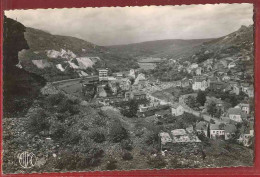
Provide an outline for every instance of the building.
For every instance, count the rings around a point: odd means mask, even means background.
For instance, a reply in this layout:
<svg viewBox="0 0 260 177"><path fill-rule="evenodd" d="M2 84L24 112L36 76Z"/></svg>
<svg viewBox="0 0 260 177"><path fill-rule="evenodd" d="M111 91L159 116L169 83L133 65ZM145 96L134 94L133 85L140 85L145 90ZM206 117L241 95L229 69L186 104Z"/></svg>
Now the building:
<svg viewBox="0 0 260 177"><path fill-rule="evenodd" d="M237 95L241 94L240 93L240 87L236 85L235 84L232 88L232 93L236 94Z"/></svg>
<svg viewBox="0 0 260 177"><path fill-rule="evenodd" d="M188 87L190 83L189 79L187 79L185 78L181 80L181 87Z"/></svg>
<svg viewBox="0 0 260 177"><path fill-rule="evenodd" d="M182 82L180 81L172 81L173 84L177 87L181 87L182 86Z"/></svg>
<svg viewBox="0 0 260 177"><path fill-rule="evenodd" d="M228 68L230 69L236 67L236 63L234 62L232 62L228 64Z"/></svg>
<svg viewBox="0 0 260 177"><path fill-rule="evenodd" d="M134 69L130 69L129 75L127 76L134 78L135 80L136 75L135 74L135 70Z"/></svg>
<svg viewBox="0 0 260 177"><path fill-rule="evenodd" d="M217 81L213 81L215 82L210 82L210 89L217 91L222 91L223 87L224 87L225 83Z"/></svg>
<svg viewBox="0 0 260 177"><path fill-rule="evenodd" d="M228 111L228 118L229 116L230 120L236 121L234 122L242 122L243 119L247 117L245 113L239 108L230 108Z"/></svg>
<svg viewBox="0 0 260 177"><path fill-rule="evenodd" d="M97 93L98 97L107 97L107 94L105 90L102 85L98 85L100 86L97 86Z"/></svg>
<svg viewBox="0 0 260 177"><path fill-rule="evenodd" d="M208 88L210 84L209 83L206 79L207 78L199 77L195 77L193 80L192 89L195 91L200 90L204 91Z"/></svg>
<svg viewBox="0 0 260 177"><path fill-rule="evenodd" d="M119 86L122 90L127 91L131 89L131 83L130 79L127 78L123 78L119 80Z"/></svg>
<svg viewBox="0 0 260 177"><path fill-rule="evenodd" d="M133 91L135 92L131 92L130 98L133 99L139 100L142 99L146 99L147 97L146 93L141 91Z"/></svg>
<svg viewBox="0 0 260 177"><path fill-rule="evenodd" d="M219 126L222 124L210 124L210 138L213 139L223 138L224 140L225 134L225 130L223 125L223 127Z"/></svg>
<svg viewBox="0 0 260 177"><path fill-rule="evenodd" d="M239 138L238 141L239 142L243 144L243 145L247 147L249 146L254 142L252 141L251 141L254 136L254 126L253 122L250 122L249 127L244 127L244 125L241 129L241 133Z"/></svg>
<svg viewBox="0 0 260 177"><path fill-rule="evenodd" d="M161 151L167 150L171 151L175 151L179 149L181 149L185 147L185 145L192 145L190 146L194 148L197 146L193 146L199 143L201 143L201 140L192 132L188 131L184 129L176 129L169 132L163 132L159 133Z"/></svg>
<svg viewBox="0 0 260 177"><path fill-rule="evenodd" d="M227 140L231 138L232 136L233 135L234 135L236 130L236 126L232 124L228 124L226 125L225 126L225 140Z"/></svg>
<svg viewBox="0 0 260 177"><path fill-rule="evenodd" d="M196 76L197 75L201 75L202 73L202 68L201 67L197 67L195 71Z"/></svg>
<svg viewBox="0 0 260 177"><path fill-rule="evenodd" d="M199 133L203 133L206 137L207 135L207 133L209 124L208 123L204 121L199 121L201 122L196 123L195 130Z"/></svg>
<svg viewBox="0 0 260 177"><path fill-rule="evenodd" d="M108 69L98 69L99 75L99 81L107 81L108 79Z"/></svg>
<svg viewBox="0 0 260 177"><path fill-rule="evenodd" d="M184 113L184 109L183 106L178 103L176 103L171 106L171 111L172 115L177 116L179 116L183 114Z"/></svg>
<svg viewBox="0 0 260 177"><path fill-rule="evenodd" d="M238 104L235 108L239 108L247 114L251 113L250 112L250 105L246 103L242 103Z"/></svg>
<svg viewBox="0 0 260 177"><path fill-rule="evenodd" d="M155 116L159 118L162 118L166 116L171 114L171 112L168 108L167 110L160 110L155 112Z"/></svg>

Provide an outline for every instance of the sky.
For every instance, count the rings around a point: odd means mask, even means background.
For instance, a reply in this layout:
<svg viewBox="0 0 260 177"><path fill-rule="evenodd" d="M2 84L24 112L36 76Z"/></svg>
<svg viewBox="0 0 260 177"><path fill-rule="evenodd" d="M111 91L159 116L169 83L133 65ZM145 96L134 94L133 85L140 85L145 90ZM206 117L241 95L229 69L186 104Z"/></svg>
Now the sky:
<svg viewBox="0 0 260 177"><path fill-rule="evenodd" d="M91 8L53 9L21 10L5 11L5 16L15 19L28 27L44 30L53 34L71 36L80 38L92 43L103 46L135 43L147 41L170 39L191 39L214 38L226 35L240 28L241 25L248 25L253 24L253 4L208 4L206 5L193 5L171 6L154 6L132 7L113 7Z"/></svg>

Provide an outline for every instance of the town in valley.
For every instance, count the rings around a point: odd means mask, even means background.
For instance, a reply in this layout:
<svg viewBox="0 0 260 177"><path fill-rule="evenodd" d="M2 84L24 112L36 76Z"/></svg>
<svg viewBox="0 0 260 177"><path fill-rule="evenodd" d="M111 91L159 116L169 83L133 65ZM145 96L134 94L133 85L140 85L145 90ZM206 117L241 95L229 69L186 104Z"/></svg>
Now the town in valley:
<svg viewBox="0 0 260 177"><path fill-rule="evenodd" d="M221 37L215 38L183 40L161 40L123 45L100 46L74 37L54 35L43 30L31 28L7 15L4 27L6 31L4 46L4 79L9 81L4 84L6 104L4 101L3 136L3 170L8 173L60 172L71 171L108 170L161 169L230 167L235 166L252 166L254 157L254 117L255 113L254 100L254 42L253 38L254 28L253 24L242 25L236 30ZM25 151L33 152L38 159L32 168L25 169L20 166L16 158L18 154ZM18 43L16 48L12 48L16 40L23 41Z"/></svg>

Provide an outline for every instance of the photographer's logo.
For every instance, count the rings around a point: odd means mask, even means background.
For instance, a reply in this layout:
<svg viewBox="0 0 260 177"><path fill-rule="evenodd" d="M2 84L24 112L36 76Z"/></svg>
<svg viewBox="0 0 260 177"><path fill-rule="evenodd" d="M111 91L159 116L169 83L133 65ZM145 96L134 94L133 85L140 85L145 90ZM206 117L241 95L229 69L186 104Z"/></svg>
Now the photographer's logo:
<svg viewBox="0 0 260 177"><path fill-rule="evenodd" d="M18 157L20 165L24 168L32 168L35 164L37 160L36 156L31 152L31 153L25 151L25 152L18 154Z"/></svg>

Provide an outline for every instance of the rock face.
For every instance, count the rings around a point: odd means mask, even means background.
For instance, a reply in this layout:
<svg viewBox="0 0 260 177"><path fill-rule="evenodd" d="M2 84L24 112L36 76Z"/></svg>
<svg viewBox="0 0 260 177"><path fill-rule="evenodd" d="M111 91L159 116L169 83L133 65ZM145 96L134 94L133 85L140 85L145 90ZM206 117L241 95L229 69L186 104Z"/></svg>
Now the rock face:
<svg viewBox="0 0 260 177"><path fill-rule="evenodd" d="M24 37L25 27L20 23L14 20L4 17L4 24L3 61L3 96L4 94L3 103L3 109L4 117L8 117L21 116L26 113L28 109L31 105L33 101L39 94L41 89L45 84L45 79L39 76L24 70L25 69L15 66L19 63L18 56L19 51L25 49L29 49L27 42Z"/></svg>

